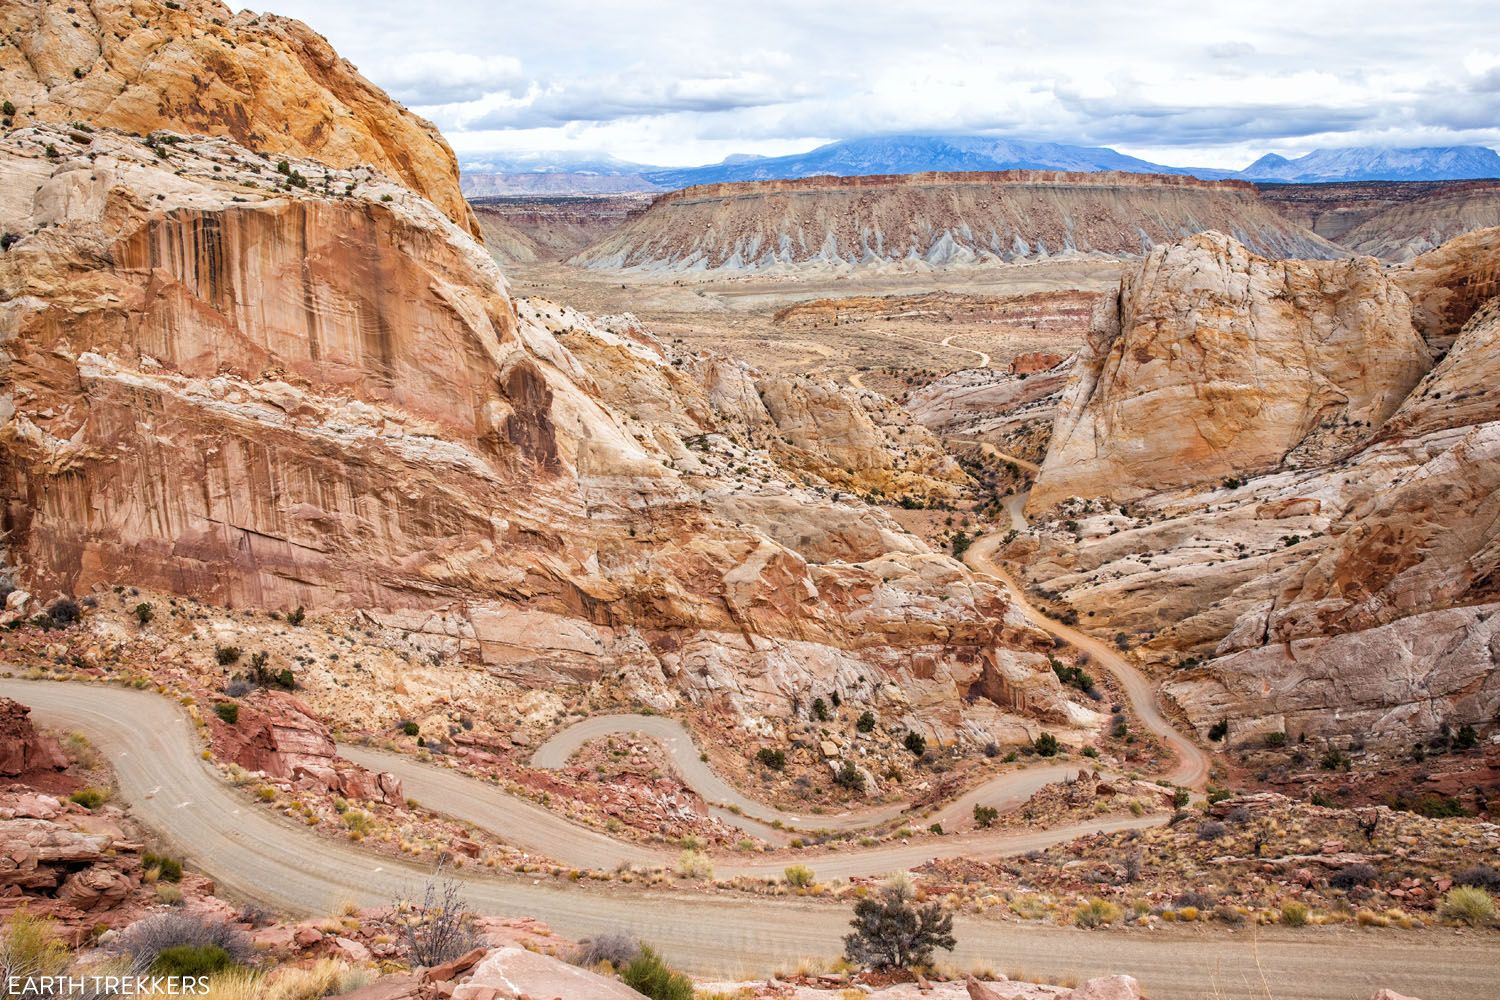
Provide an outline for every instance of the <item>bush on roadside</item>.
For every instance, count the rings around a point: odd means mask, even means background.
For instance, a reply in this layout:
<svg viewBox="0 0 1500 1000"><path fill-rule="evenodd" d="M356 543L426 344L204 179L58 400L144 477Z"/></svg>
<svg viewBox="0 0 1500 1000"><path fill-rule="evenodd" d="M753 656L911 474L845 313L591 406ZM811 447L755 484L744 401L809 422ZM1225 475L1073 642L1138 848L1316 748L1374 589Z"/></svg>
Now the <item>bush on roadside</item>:
<svg viewBox="0 0 1500 1000"><path fill-rule="evenodd" d="M813 870L807 866L795 863L784 870L784 876L787 883L792 886L799 888L805 888L814 884L815 874Z"/></svg>
<svg viewBox="0 0 1500 1000"><path fill-rule="evenodd" d="M573 964L589 968L605 963L617 970L623 969L641 954L641 946L636 939L627 934L618 932L608 932L582 941L573 959Z"/></svg>
<svg viewBox="0 0 1500 1000"><path fill-rule="evenodd" d="M638 956L627 965L621 974L622 981L628 986L652 1000L694 1000L694 984L690 978L671 969L656 951L648 946L643 946Z"/></svg>
<svg viewBox="0 0 1500 1000"><path fill-rule="evenodd" d="M1285 901L1280 908L1280 923L1289 927L1301 927L1307 924L1309 917L1309 908L1304 904L1297 901Z"/></svg>
<svg viewBox="0 0 1500 1000"><path fill-rule="evenodd" d="M254 947L248 935L234 925L198 915L170 911L153 914L126 927L109 945L109 950L117 955L128 956L140 967L152 967L165 952L176 949L220 949L233 964L245 963L254 957ZM178 956L186 956L188 952L177 952Z"/></svg>
<svg viewBox="0 0 1500 1000"><path fill-rule="evenodd" d="M180 861L172 857L147 851L142 856L142 861L145 869L156 869L159 881L174 882L179 882L183 875L183 866Z"/></svg>
<svg viewBox="0 0 1500 1000"><path fill-rule="evenodd" d="M1121 918L1122 913L1118 906L1108 901L1098 898L1092 898L1085 903L1079 905L1074 911L1074 922L1076 926L1091 929L1113 924Z"/></svg>
<svg viewBox="0 0 1500 1000"><path fill-rule="evenodd" d="M162 949L150 966L151 973L160 976L200 977L225 970L236 964L228 952L221 945L176 945Z"/></svg>
<svg viewBox="0 0 1500 1000"><path fill-rule="evenodd" d="M1495 922L1496 910L1493 898L1483 889L1471 886L1459 886L1450 890L1444 898L1441 911L1443 917L1463 923L1471 927L1487 926Z"/></svg>

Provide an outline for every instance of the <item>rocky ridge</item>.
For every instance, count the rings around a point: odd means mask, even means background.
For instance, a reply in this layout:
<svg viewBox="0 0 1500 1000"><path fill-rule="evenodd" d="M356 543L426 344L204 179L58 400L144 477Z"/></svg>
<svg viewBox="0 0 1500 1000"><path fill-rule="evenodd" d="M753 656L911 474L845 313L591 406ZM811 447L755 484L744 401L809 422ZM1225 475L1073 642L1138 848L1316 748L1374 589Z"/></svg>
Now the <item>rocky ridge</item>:
<svg viewBox="0 0 1500 1000"><path fill-rule="evenodd" d="M1356 262L1287 265L1255 259L1222 237L1203 236L1157 254L1123 282L1117 307L1102 314L1070 389L1030 504L1044 521L1012 547L1031 583L1101 629L1120 632L1148 660L1178 667L1164 688L1203 733L1227 718L1230 744L1258 741L1268 734L1403 746L1471 723L1486 732L1500 706L1500 672L1496 668L1496 445L1500 416L1495 404L1495 269L1500 230L1485 229L1384 275ZM1183 289L1232 289L1204 299Z"/></svg>
<svg viewBox="0 0 1500 1000"><path fill-rule="evenodd" d="M430 199L451 219L477 237L479 228L461 193L455 155L433 125L397 104L302 22L272 14L233 10L214 0L161 4L139 0L104 0L72 5L60 0L21 0L0 10L0 32L9 42L0 47L0 93L15 110L4 127L81 122L147 136L157 130L226 137L255 152L312 158L338 169L369 165Z"/></svg>
<svg viewBox="0 0 1500 1000"><path fill-rule="evenodd" d="M1010 171L991 173L937 173L773 181L693 187L658 197L649 210L573 257L571 262L594 268L635 268L649 271L738 270L903 263L919 266L1040 260L1060 256L1136 257L1157 246L1209 228L1230 232L1261 253L1281 257L1333 258L1345 255L1341 249L1277 215L1260 200L1253 186L1242 182L1204 182L1189 178L1111 173L1076 174L1036 171Z"/></svg>

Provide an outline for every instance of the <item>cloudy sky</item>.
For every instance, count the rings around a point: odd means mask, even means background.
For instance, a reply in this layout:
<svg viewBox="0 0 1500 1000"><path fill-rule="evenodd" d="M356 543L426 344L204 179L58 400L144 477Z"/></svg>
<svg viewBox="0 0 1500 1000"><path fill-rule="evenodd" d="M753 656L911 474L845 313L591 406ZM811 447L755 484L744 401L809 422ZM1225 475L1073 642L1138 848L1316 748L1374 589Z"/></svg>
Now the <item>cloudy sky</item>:
<svg viewBox="0 0 1500 1000"><path fill-rule="evenodd" d="M955 0L828 2L821 0L497 0L270 0L267 10L304 19L392 95L439 124L465 162L536 152L606 153L623 160L664 165L711 163L733 153L781 154L802 151L833 139L896 132L979 132L1019 138L1102 145L1171 165L1241 167L1268 150L1291 156L1318 146L1500 144L1500 16L1491 0L1309 0L1250 3Z"/></svg>

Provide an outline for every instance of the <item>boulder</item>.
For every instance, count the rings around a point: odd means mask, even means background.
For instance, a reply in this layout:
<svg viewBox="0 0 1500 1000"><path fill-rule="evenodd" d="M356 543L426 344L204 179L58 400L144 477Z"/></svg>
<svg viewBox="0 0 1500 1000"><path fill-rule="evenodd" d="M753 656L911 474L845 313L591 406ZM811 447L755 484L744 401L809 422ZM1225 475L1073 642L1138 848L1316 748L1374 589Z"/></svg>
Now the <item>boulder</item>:
<svg viewBox="0 0 1500 1000"><path fill-rule="evenodd" d="M640 995L623 984L553 958L517 947L509 946L488 952L474 967L472 974L458 985L453 992L454 1000L481 1000L486 989L498 990L501 997L524 995L536 998L565 997L569 1000L640 1000Z"/></svg>
<svg viewBox="0 0 1500 1000"><path fill-rule="evenodd" d="M1090 979L1064 996L1063 1000L1140 1000L1141 995L1137 981L1133 977L1126 975L1114 975Z"/></svg>
<svg viewBox="0 0 1500 1000"><path fill-rule="evenodd" d="M44 770L61 771L67 767L68 761L56 739L38 733L30 719L30 708L11 699L0 697L0 776L17 777L29 772Z"/></svg>

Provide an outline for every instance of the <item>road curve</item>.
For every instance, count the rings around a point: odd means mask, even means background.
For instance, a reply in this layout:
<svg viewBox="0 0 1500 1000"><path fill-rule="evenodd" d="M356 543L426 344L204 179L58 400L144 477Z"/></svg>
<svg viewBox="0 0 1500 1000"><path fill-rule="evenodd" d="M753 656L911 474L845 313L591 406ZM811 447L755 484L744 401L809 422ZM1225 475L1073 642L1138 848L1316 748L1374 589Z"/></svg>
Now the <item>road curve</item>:
<svg viewBox="0 0 1500 1000"><path fill-rule="evenodd" d="M980 358L976 368L989 368L991 363L991 358L989 354L983 351L952 344L951 342L957 334L947 336L941 341L941 345L948 348L973 354Z"/></svg>
<svg viewBox="0 0 1500 1000"><path fill-rule="evenodd" d="M301 914L324 914L344 899L373 906L412 889L425 872L406 862L376 858L352 844L331 840L244 800L199 758L193 730L178 706L154 694L97 685L0 680L0 693L32 706L40 722L85 732L114 766L121 798L178 853L216 878L225 893ZM1124 971L1135 975L1155 1000L1217 997L1262 1000L1269 993L1281 1000L1362 1000L1380 986L1432 1000L1464 1000L1493 995L1500 980L1500 950L1475 937L1438 930L1419 932L1263 928L1253 932L1171 930L1113 934L961 917L954 962L1023 969L1034 975L1084 977ZM844 907L797 899L757 899L554 883L465 874L461 876L469 903L485 913L537 916L567 935L582 936L612 929L627 930L659 945L670 960L705 976L755 974L804 956L830 957L838 952L848 915Z"/></svg>
<svg viewBox="0 0 1500 1000"><path fill-rule="evenodd" d="M1032 605L1021 588L994 556L1002 540L1000 534L990 534L972 542L963 558L972 569L996 578L1005 586L1024 615L1042 629L1090 655L1092 661L1110 672L1120 684L1141 723L1165 742L1178 758L1174 770L1163 776L1172 783L1200 791L1207 786L1211 763L1209 755L1175 728L1161 709L1153 682L1109 645L1079 630L1049 617ZM1018 514L1018 507L1008 507L1014 521Z"/></svg>

